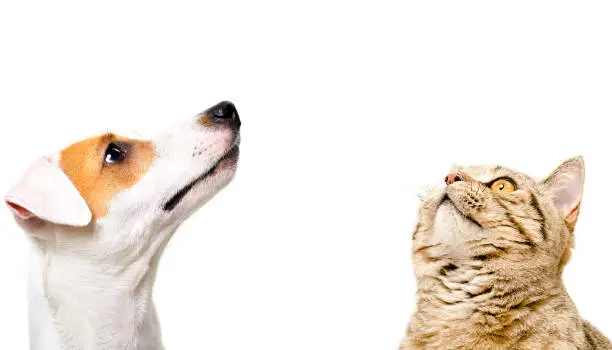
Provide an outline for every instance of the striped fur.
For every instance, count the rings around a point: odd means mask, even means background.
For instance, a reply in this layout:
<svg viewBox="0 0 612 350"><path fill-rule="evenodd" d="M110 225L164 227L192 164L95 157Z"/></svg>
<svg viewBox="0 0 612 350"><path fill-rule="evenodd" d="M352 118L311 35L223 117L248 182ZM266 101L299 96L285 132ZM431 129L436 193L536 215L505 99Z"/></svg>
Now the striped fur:
<svg viewBox="0 0 612 350"><path fill-rule="evenodd" d="M400 349L612 349L612 344L599 331L581 319L575 306L563 286L561 275L573 244L573 231L578 214L582 189L583 163L581 158L574 158L562 164L548 179L537 181L526 175L498 166L473 166L454 169L465 180L430 191L423 200L413 238L413 262L418 285L417 306ZM510 193L493 192L487 185L499 177L509 177L517 186L517 190ZM575 175L581 177L576 191L567 191L567 179ZM559 199L564 190L570 197ZM572 202L571 209L565 204Z"/></svg>

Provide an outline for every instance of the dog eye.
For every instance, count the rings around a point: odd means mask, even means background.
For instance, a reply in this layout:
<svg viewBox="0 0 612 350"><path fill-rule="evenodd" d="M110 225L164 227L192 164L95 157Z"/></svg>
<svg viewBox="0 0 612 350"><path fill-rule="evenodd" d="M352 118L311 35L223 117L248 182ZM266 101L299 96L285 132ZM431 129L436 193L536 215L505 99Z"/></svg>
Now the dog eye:
<svg viewBox="0 0 612 350"><path fill-rule="evenodd" d="M105 153L104 160L105 165L118 164L124 162L127 157L127 153L118 145L114 143L110 143Z"/></svg>
<svg viewBox="0 0 612 350"><path fill-rule="evenodd" d="M516 187L513 181L507 178L502 178L495 180L490 184L489 188L494 192L503 193L507 193L512 192L516 190Z"/></svg>

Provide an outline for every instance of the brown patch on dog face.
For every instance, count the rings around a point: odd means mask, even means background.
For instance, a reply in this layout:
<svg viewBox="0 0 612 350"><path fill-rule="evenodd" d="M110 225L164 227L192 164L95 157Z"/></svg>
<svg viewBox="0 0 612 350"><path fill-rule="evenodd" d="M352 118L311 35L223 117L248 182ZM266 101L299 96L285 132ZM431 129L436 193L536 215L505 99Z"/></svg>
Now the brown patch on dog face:
<svg viewBox="0 0 612 350"><path fill-rule="evenodd" d="M211 127L215 125L215 124L211 119L210 112L208 111L207 111L200 113L198 116L198 123L206 127Z"/></svg>
<svg viewBox="0 0 612 350"><path fill-rule="evenodd" d="M100 219L106 215L109 203L113 196L119 192L129 188L136 184L148 170L156 155L152 143L148 141L137 140L125 138L112 134L108 134L91 138L76 143L63 150L60 155L60 166L75 186L87 203L92 213L93 220ZM118 145L125 153L125 158L122 162L109 163L105 162L105 154L110 144Z"/></svg>

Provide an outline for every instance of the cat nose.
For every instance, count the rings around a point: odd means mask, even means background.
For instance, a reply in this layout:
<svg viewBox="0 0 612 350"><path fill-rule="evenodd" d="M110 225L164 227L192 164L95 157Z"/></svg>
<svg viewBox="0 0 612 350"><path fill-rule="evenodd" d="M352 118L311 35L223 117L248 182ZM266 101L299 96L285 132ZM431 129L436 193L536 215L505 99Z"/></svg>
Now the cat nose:
<svg viewBox="0 0 612 350"><path fill-rule="evenodd" d="M449 174L445 177L444 182L448 185L450 185L458 181L463 181L463 179L459 174L455 173L450 173L452 174Z"/></svg>

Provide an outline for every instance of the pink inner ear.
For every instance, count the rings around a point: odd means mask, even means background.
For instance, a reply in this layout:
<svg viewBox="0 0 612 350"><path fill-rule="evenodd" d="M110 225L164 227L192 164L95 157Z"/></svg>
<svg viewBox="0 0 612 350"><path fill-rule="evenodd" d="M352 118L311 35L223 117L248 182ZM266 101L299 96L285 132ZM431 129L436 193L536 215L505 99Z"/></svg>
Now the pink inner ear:
<svg viewBox="0 0 612 350"><path fill-rule="evenodd" d="M29 218L33 216L34 216L33 213L21 206L9 201L6 201L7 205L12 209L17 212L18 215L24 218Z"/></svg>

